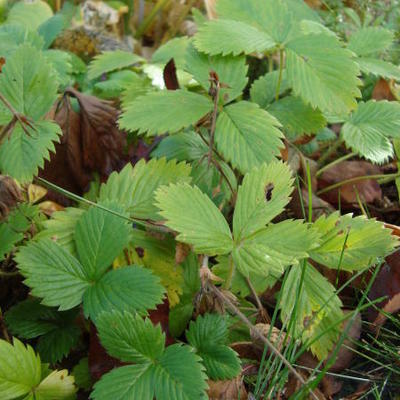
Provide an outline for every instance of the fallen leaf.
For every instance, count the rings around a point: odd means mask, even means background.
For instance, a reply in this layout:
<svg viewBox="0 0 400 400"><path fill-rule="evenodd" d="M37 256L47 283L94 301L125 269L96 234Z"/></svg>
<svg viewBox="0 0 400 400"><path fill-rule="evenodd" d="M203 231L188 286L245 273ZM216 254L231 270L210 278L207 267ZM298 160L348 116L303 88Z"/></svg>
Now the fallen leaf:
<svg viewBox="0 0 400 400"><path fill-rule="evenodd" d="M379 326L383 325L387 318L382 312L378 312L375 307L382 309L385 313L394 313L400 310L400 249L386 258L373 284L369 293L369 297L372 301L386 296L385 300L384 300L372 307L369 308L367 313L368 319L373 325L370 327L374 330L378 330Z"/></svg>
<svg viewBox="0 0 400 400"><path fill-rule="evenodd" d="M33 184L29 184L27 192L28 192L28 201L33 204L39 201L46 196L48 190L41 186Z"/></svg>
<svg viewBox="0 0 400 400"><path fill-rule="evenodd" d="M175 260L176 264L180 264L184 262L186 258L189 254L191 250L190 246L180 242L176 242L175 255Z"/></svg>
<svg viewBox="0 0 400 400"><path fill-rule="evenodd" d="M242 377L239 376L231 380L214 381L210 380L208 382L209 387L208 394L209 400L234 400L238 399L243 400L248 400L248 395L244 385Z"/></svg>
<svg viewBox="0 0 400 400"><path fill-rule="evenodd" d="M11 209L17 205L17 203L23 200L22 194L19 187L13 178L4 175L0 175L0 221L7 217Z"/></svg>
<svg viewBox="0 0 400 400"><path fill-rule="evenodd" d="M382 173L380 167L365 161L345 161L333 166L322 173L318 180L318 189L323 189L331 185L350 179L367 175L373 175ZM340 186L340 194L341 204L347 207L351 205L357 204L357 192L362 202L371 203L382 200L382 191L379 184L376 180L368 179L347 184ZM324 200L333 205L337 205L339 200L339 188L323 193L320 197Z"/></svg>
<svg viewBox="0 0 400 400"><path fill-rule="evenodd" d="M51 201L44 201L39 204L39 207L41 211L42 212L48 216L50 216L55 212L64 210L64 207L61 205L55 202Z"/></svg>
<svg viewBox="0 0 400 400"><path fill-rule="evenodd" d="M379 100L383 100L394 101L397 99L396 98L392 90L392 88L390 82L386 81L386 80L382 78L380 79L379 79L374 88L372 95L372 99Z"/></svg>

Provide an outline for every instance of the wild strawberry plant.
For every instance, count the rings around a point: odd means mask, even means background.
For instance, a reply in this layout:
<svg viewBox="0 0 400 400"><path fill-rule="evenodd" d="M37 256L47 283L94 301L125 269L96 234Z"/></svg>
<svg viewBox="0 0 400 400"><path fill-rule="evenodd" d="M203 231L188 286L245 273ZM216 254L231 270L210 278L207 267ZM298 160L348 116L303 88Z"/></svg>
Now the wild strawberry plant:
<svg viewBox="0 0 400 400"><path fill-rule="evenodd" d="M400 70L384 58L395 37L389 29L361 25L346 38L328 28L318 14L298 0L217 0L218 19L210 20L197 16L198 31L194 37L175 38L156 51L151 62L126 51L103 52L86 66L75 56L65 51L49 49L55 38L70 22L74 12L67 6L59 13L26 26L17 22L31 6L15 5L0 29L0 56L6 60L0 74L0 173L11 176L22 186L29 184L50 157L62 135L61 127L47 117L59 95L71 83L104 98L121 98L120 128L135 138L159 138L149 160L127 165L90 193L91 201L57 188L82 204L53 213L50 219L43 218L37 205L23 204L6 213L0 225L0 260L12 258L31 295L5 312L5 328L18 339L37 340L37 352L14 337L13 344L0 340L0 390L4 399L73 399L76 391L73 378L64 370L50 370L43 360L55 366L82 344L81 331L75 322L95 327L100 341L108 354L126 364L104 374L91 391L91 399L200 399L207 398L207 380L233 380L241 371L241 359L229 346L236 339L249 339L248 327L238 320L239 313L225 311L234 297L239 308L249 306L249 295L260 295L277 284L279 299L274 315L292 338L320 360L326 360L342 333L342 322L347 318L336 287L323 275L322 270L358 272L374 267L399 244L384 224L373 219L336 212L309 220L286 218L284 213L296 188L295 170L280 159L286 143L322 130L331 123L342 123L338 141L373 163L383 163L393 156L392 139L400 138L400 107L398 103L363 99L361 90L367 74L399 80ZM163 326L152 324L151 315L160 304L169 301L169 331L177 342L170 346ZM253 57L269 60L270 70L249 85L248 60ZM174 90L166 90L157 78L172 57L177 70ZM87 375L85 358L73 372L80 387L91 388L82 376Z"/></svg>

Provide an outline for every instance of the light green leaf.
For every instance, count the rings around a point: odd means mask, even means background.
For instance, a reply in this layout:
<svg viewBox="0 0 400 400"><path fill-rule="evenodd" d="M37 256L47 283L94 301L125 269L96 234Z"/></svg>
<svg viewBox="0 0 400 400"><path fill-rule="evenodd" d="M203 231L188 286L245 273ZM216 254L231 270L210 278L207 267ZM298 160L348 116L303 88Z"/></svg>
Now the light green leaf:
<svg viewBox="0 0 400 400"><path fill-rule="evenodd" d="M359 66L362 72L369 74L372 74L379 77L383 77L389 79L394 79L400 82L400 68L389 62L385 61L379 59L367 58L362 57L355 60Z"/></svg>
<svg viewBox="0 0 400 400"><path fill-rule="evenodd" d="M38 169L44 167L44 160L50 160L50 152L55 152L54 142L58 142L61 134L61 128L56 124L50 121L41 121L34 124L34 129L27 127L29 135L25 133L19 123L15 127L9 140L5 140L0 146L0 170L5 174L12 176L23 184L32 180L33 176L38 174Z"/></svg>
<svg viewBox="0 0 400 400"><path fill-rule="evenodd" d="M340 42L334 37L323 34L311 34L290 40L286 45L287 62L286 66L287 76L295 95L299 96L313 107L330 113L345 114L356 107L356 98L361 96L358 86L360 82L357 77L359 73L358 65L353 61L351 52L342 48Z"/></svg>
<svg viewBox="0 0 400 400"><path fill-rule="evenodd" d="M179 163L174 160L168 161L164 158L160 159L153 159L148 162L141 160L133 167L129 164L119 173L113 172L110 176L106 184L101 185L99 201L113 201L119 204L134 217L155 220L161 219L157 214L158 210L154 203L154 192L161 186L171 183L186 182L190 183L190 165L183 162Z"/></svg>
<svg viewBox="0 0 400 400"><path fill-rule="evenodd" d="M151 320L147 318L143 319L140 315L134 315L127 313L120 313L115 312L102 313L97 320L96 324L101 342L111 356L115 357L125 362L130 362L138 364L146 364L154 361L159 358L163 354L165 346L165 334L161 332L161 325L154 326Z"/></svg>
<svg viewBox="0 0 400 400"><path fill-rule="evenodd" d="M342 304L339 298L335 293L335 289L333 285L310 264L306 262L304 274L301 266L292 267L282 290L281 315L282 321L286 321L292 318L293 313L296 312L294 328L293 332L296 338L301 338L303 342L309 339L313 339L322 333L328 327L341 319L343 315L341 308ZM311 345L311 351L320 359L325 359L338 339L339 325L328 330L324 335ZM300 282L302 285L299 290Z"/></svg>
<svg viewBox="0 0 400 400"><path fill-rule="evenodd" d="M42 117L49 111L56 99L58 86L56 77L52 68L46 61L42 53L28 44L25 44L18 47L11 57L8 58L0 76L0 92L9 102L13 106L15 110L34 120L38 120Z"/></svg>
<svg viewBox="0 0 400 400"><path fill-rule="evenodd" d="M150 309L155 309L157 304L161 303L165 290L161 285L158 277L153 274L150 270L136 266L128 266L108 272L98 281L86 290L83 297L83 303L85 316L90 317L94 322L101 313L114 310L121 311L137 312L143 315Z"/></svg>
<svg viewBox="0 0 400 400"><path fill-rule="evenodd" d="M132 85L140 84L144 79L135 72L130 70L123 70L121 71L117 71L110 74L107 80L103 81L96 82L94 86L97 93L98 91L100 98L111 99L120 97L125 90ZM137 95L147 94L144 92Z"/></svg>
<svg viewBox="0 0 400 400"><path fill-rule="evenodd" d="M11 400L16 399L27 394L40 383L41 377L41 366L40 357L36 355L30 346L25 347L21 342L14 338L13 345L4 340L0 340L0 391L2 396L2 400Z"/></svg>
<svg viewBox="0 0 400 400"><path fill-rule="evenodd" d="M224 217L208 196L200 191L199 187L192 187L187 184L180 183L160 188L156 193L156 199L157 205L160 209L160 215L166 219L166 225L179 232L177 239L182 242L193 245L196 252L212 255L223 254L228 253L232 248L232 236L227 222Z"/></svg>
<svg viewBox="0 0 400 400"><path fill-rule="evenodd" d="M73 308L81 303L83 294L90 285L88 277L83 267L77 260L58 244L48 239L45 239L39 242L30 242L27 246L21 247L15 258L19 269L26 278L25 282L32 290L32 294L43 299L42 304L49 306L58 306L60 310L67 310Z"/></svg>
<svg viewBox="0 0 400 400"><path fill-rule="evenodd" d="M124 90L121 95L121 107L124 111L127 109L129 104L138 98L156 90L153 85L151 80L146 77L136 74L132 71L128 71L132 73L130 77L130 82L125 84Z"/></svg>
<svg viewBox="0 0 400 400"><path fill-rule="evenodd" d="M186 62L186 70L193 75L193 78L202 85L204 89L208 91L210 88L210 71L216 72L219 78L219 81L227 86L227 88L221 88L220 93L220 98L226 103L241 95L243 90L246 85L248 80L246 76L248 68L246 64L246 60L244 56L240 57L226 56L227 57L219 56L209 56L196 50L193 45L189 45L187 49L185 60Z"/></svg>
<svg viewBox="0 0 400 400"><path fill-rule="evenodd" d="M205 395L205 391L207 387L206 380L206 375L200 359L192 350L189 346L183 346L179 344L174 344L166 348L163 355L158 361L155 367L154 387L156 400L169 400L173 399L180 400L185 400L202 399Z"/></svg>
<svg viewBox="0 0 400 400"><path fill-rule="evenodd" d="M138 365L130 365L114 369L102 376L102 378L95 385L90 398L96 400L154 400L154 368L152 364L140 364Z"/></svg>
<svg viewBox="0 0 400 400"><path fill-rule="evenodd" d="M88 79L92 80L97 78L104 74L115 70L122 69L143 61L143 58L135 54L126 51L118 50L114 50L112 51L104 51L99 55L94 58L89 65L88 70Z"/></svg>
<svg viewBox="0 0 400 400"><path fill-rule="evenodd" d="M262 76L254 81L251 87L250 92L251 101L256 103L262 108L267 108L269 104L273 102L275 98L278 85L279 77L279 71L272 71ZM290 86L286 76L286 72L287 71L283 70L282 77L279 94L282 94L290 89Z"/></svg>
<svg viewBox="0 0 400 400"><path fill-rule="evenodd" d="M47 20L52 17L53 13L51 7L44 1L36 0L31 2L18 2L13 5L8 14L7 24L16 24L27 27L33 31L37 29L41 24Z"/></svg>
<svg viewBox="0 0 400 400"><path fill-rule="evenodd" d="M377 55L381 53L385 50L392 44L394 37L394 33L390 30L375 26L371 26L367 27L364 27L360 29L353 34L351 36L348 43L348 49L354 52L359 56L370 56Z"/></svg>
<svg viewBox="0 0 400 400"><path fill-rule="evenodd" d="M351 271L360 270L377 262L378 257L384 257L390 253L398 244L396 237L391 234L391 229L385 229L383 223L361 216L353 218L350 214L339 217L339 213L334 213L327 217L325 216L320 217L314 224L314 228L320 232L321 238L321 242L320 246L311 251L310 255L313 260L330 268Z"/></svg>
<svg viewBox="0 0 400 400"><path fill-rule="evenodd" d="M105 211L97 207L91 207L79 220L75 229L75 240L77 252L80 260L85 269L87 277L92 280L96 280L100 278L111 265L113 261L123 250L128 245L129 239L130 227L127 221L115 215ZM110 206L108 203L107 208L117 209L120 207L114 206Z"/></svg>
<svg viewBox="0 0 400 400"><path fill-rule="evenodd" d="M215 137L215 142L218 150L220 151L227 161L231 162L232 166L239 169L243 173L248 172L252 168L260 165L265 162L271 162L276 156L280 155L280 150L283 146L282 140L283 136L279 129L276 128L280 125L278 121L266 111L259 108L256 104L245 101L242 101L225 107L218 117L216 126Z"/></svg>
<svg viewBox="0 0 400 400"><path fill-rule="evenodd" d="M71 60L71 56L68 52L60 50L54 49L43 51L44 56L46 60L52 67L57 76L57 80L59 84L62 88L65 88L73 83L72 72L73 74L73 68Z"/></svg>
<svg viewBox="0 0 400 400"><path fill-rule="evenodd" d="M377 102L372 100L366 103L361 102L342 128L341 134L347 145L364 157L376 163L383 163L393 155L393 148L388 138L400 138L400 104L396 102L381 101Z"/></svg>
<svg viewBox="0 0 400 400"><path fill-rule="evenodd" d="M74 255L76 254L75 242L74 240L75 228L79 220L85 212L85 210L72 207L68 207L61 211L53 213L50 219L42 222L44 229L36 235L35 234L34 240L40 240L45 238L50 239L56 242L70 253Z"/></svg>
<svg viewBox="0 0 400 400"><path fill-rule="evenodd" d="M274 116L283 125L283 129L291 139L299 135L316 133L326 126L327 122L323 114L318 109L314 109L308 104L304 103L301 98L293 96L287 96L271 104L268 108L268 112Z"/></svg>
<svg viewBox="0 0 400 400"><path fill-rule="evenodd" d="M238 55L243 53L248 54L256 52L264 52L275 47L276 44L272 37L265 32L255 27L243 22L226 19L220 19L207 22L200 26L198 32L195 37L194 42L198 50L214 56L218 54L227 55L231 54Z"/></svg>
<svg viewBox="0 0 400 400"><path fill-rule="evenodd" d="M75 394L77 390L74 384L75 381L73 376L68 375L68 370L61 370L59 371L54 371L43 380L40 384L35 390L35 395L38 400L72 400L76 398Z"/></svg>
<svg viewBox="0 0 400 400"><path fill-rule="evenodd" d="M201 95L183 90L177 90L175 91L164 91L152 93L142 96L127 104L126 108L120 120L120 127L132 131L136 131L140 134L147 132L147 136L152 136L165 133L166 132L173 133L194 124L213 109L213 102L208 98Z"/></svg>
<svg viewBox="0 0 400 400"><path fill-rule="evenodd" d="M268 165L264 165L246 174L242 184L239 188L233 220L233 230L235 241L238 243L245 238L250 236L262 228L275 217L281 213L290 200L290 195L293 190L293 180L292 173L288 165L280 162L275 162Z"/></svg>
<svg viewBox="0 0 400 400"><path fill-rule="evenodd" d="M170 40L161 46L153 53L151 61L153 63L165 65L173 58L176 68L183 69L185 65L185 57L187 48L190 42L189 37L185 36L181 37L177 37Z"/></svg>
<svg viewBox="0 0 400 400"><path fill-rule="evenodd" d="M230 347L226 346L228 333L226 319L222 316L218 314L206 314L203 316L199 316L196 320L191 322L189 328L186 332L186 336L189 342L196 350L202 359L208 375L212 380L231 379L238 375L241 371L240 360L235 352Z"/></svg>

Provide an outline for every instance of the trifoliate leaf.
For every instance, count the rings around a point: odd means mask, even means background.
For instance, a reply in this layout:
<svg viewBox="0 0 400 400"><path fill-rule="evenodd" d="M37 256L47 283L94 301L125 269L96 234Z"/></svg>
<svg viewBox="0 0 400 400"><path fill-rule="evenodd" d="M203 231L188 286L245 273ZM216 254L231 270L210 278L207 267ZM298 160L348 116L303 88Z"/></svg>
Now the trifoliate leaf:
<svg viewBox="0 0 400 400"><path fill-rule="evenodd" d="M186 36L174 38L168 41L157 49L153 54L151 59L152 63L165 65L173 58L175 64L177 68L182 69L185 67L185 57L187 48L191 40Z"/></svg>
<svg viewBox="0 0 400 400"><path fill-rule="evenodd" d="M15 24L27 27L31 30L36 30L41 24L47 20L52 17L53 13L51 7L44 1L38 0L30 2L18 2L13 5L8 14L7 21L8 24Z"/></svg>
<svg viewBox="0 0 400 400"><path fill-rule="evenodd" d="M356 97L360 97L360 92L357 86L361 84L357 76L359 72L358 65L353 61L351 52L342 48L340 42L334 37L323 34L311 34L293 39L286 44L286 51L287 59L286 66L287 76L295 95L299 96L313 107L330 113L345 114L356 107Z"/></svg>
<svg viewBox="0 0 400 400"><path fill-rule="evenodd" d="M288 321L294 317L295 321L293 331L295 338L301 338L304 342L308 339L313 339L323 333L326 327L328 327L341 319L343 315L341 308L342 304L339 298L335 293L335 289L333 285L310 264L306 263L304 267L298 266L292 267L282 289L281 315L282 321ZM311 345L311 351L320 359L325 359L336 342L338 338L338 326L330 328L327 332Z"/></svg>
<svg viewBox="0 0 400 400"><path fill-rule="evenodd" d="M193 77L207 92L210 88L210 71L216 72L219 78L220 83L227 85L227 88L221 88L220 93L220 98L225 103L231 101L242 94L242 92L247 83L247 79L246 75L248 69L245 57L221 56L209 56L196 50L194 46L190 44L187 49L185 60L186 62L186 70L193 75Z"/></svg>
<svg viewBox="0 0 400 400"><path fill-rule="evenodd" d="M156 400L180 399L185 400L202 399L205 395L205 391L207 387L206 380L206 375L200 359L192 350L189 346L184 346L177 343L167 347L162 357L158 361L154 369L155 378L154 382L155 396Z"/></svg>
<svg viewBox="0 0 400 400"><path fill-rule="evenodd" d="M164 91L152 93L137 98L133 101L128 103L120 120L120 127L132 131L136 131L140 134L147 132L148 137L168 132L173 133L194 124L213 109L213 102L208 98L201 95L183 90L177 90L175 91Z"/></svg>
<svg viewBox="0 0 400 400"><path fill-rule="evenodd" d="M9 140L6 139L0 146L0 169L4 173L12 176L23 184L32 180L33 176L38 174L38 169L44 167L44 160L49 160L50 156L49 152L55 152L54 142L58 142L61 134L61 128L55 123L48 121L41 121L34 124L34 129L27 127L29 135L25 133L21 126L18 123L14 129Z"/></svg>
<svg viewBox="0 0 400 400"><path fill-rule="evenodd" d="M199 188L190 186L182 183L183 184L174 184L160 188L156 193L156 199L157 205L160 209L160 215L166 219L166 225L179 232L177 239L182 242L193 245L196 252L203 253L211 255L224 254L228 252L232 249L232 236L227 222L224 217L208 196L201 192Z"/></svg>
<svg viewBox="0 0 400 400"><path fill-rule="evenodd" d="M38 344L38 350L43 361L54 363L60 361L63 357L67 355L72 347L76 345L80 334L78 327L74 325L74 320L77 315L77 311L73 310L65 312L59 312L52 308L41 305L38 299L28 299L12 307L5 315L6 322L9 329L12 334L25 339L32 339L40 336Z"/></svg>
<svg viewBox="0 0 400 400"><path fill-rule="evenodd" d="M218 314L206 314L203 316L199 316L196 320L191 322L189 328L186 332L186 336L190 345L194 347L197 353L202 359L208 375L212 380L230 379L238 375L241 371L240 360L235 352L226 345L227 341L227 322L225 318Z"/></svg>
<svg viewBox="0 0 400 400"><path fill-rule="evenodd" d="M218 151L220 151L227 161L231 162L232 166L239 169L243 173L248 172L252 168L271 161L280 154L280 150L283 146L282 139L283 135L277 127L280 126L279 122L267 112L258 107L256 104L245 101L242 101L225 107L218 117L216 126L215 137L215 141Z"/></svg>
<svg viewBox="0 0 400 400"><path fill-rule="evenodd" d="M0 92L6 98L16 111L37 121L49 111L56 99L58 86L56 77L52 68L46 61L41 52L29 45L25 44L18 47L12 56L8 58L0 76Z"/></svg>
<svg viewBox="0 0 400 400"><path fill-rule="evenodd" d="M53 240L72 254L76 256L76 250L74 238L75 230L77 223L85 212L85 210L72 207L70 207L60 211L53 213L50 219L42 222L44 229L36 235L35 234L34 240L40 240L45 238Z"/></svg>
<svg viewBox="0 0 400 400"><path fill-rule="evenodd" d="M124 219L108 212L97 207L91 207L79 220L75 229L75 240L77 252L80 261L84 267L87 275L90 279L96 280L101 277L104 273L111 265L113 261L123 250L128 245L130 229L129 223ZM112 210L119 207L111 206Z"/></svg>
<svg viewBox="0 0 400 400"><path fill-rule="evenodd" d="M251 101L256 103L262 108L267 108L269 104L273 102L275 98L278 86L279 76L279 71L274 71L266 74L254 81L251 87L250 92ZM279 96L290 89L290 86L286 76L286 72L287 71L283 70L279 93Z"/></svg>
<svg viewBox="0 0 400 400"><path fill-rule="evenodd" d="M40 383L41 377L41 366L40 357L36 355L30 346L25 347L21 342L14 338L13 345L3 340L0 340L0 390L3 400L13 400L28 394Z"/></svg>
<svg viewBox="0 0 400 400"><path fill-rule="evenodd" d="M390 229L385 229L383 223L361 216L353 218L350 214L340 217L338 213L334 213L327 217L325 216L320 217L314 224L314 228L320 232L321 238L321 245L309 253L313 260L330 268L351 271L360 270L377 262L378 257L384 257L392 251L398 243L396 237L391 235Z"/></svg>
<svg viewBox="0 0 400 400"><path fill-rule="evenodd" d="M389 79L394 79L400 82L400 68L389 62L378 59L362 57L355 59L360 68L362 72L380 77L383 77Z"/></svg>
<svg viewBox="0 0 400 400"><path fill-rule="evenodd" d="M136 266L128 266L108 272L99 280L88 288L85 292L83 298L84 314L95 321L101 312L105 312L115 310L122 311L137 312L143 315L149 309L155 309L157 304L161 303L165 290L161 285L158 277L152 274L150 270Z"/></svg>
<svg viewBox="0 0 400 400"><path fill-rule="evenodd" d="M381 53L387 49L392 43L394 38L394 33L390 30L379 27L370 26L368 27L364 27L360 29L353 34L351 36L348 43L348 48L359 56L372 56L377 55Z"/></svg>
<svg viewBox="0 0 400 400"><path fill-rule="evenodd" d="M90 398L96 400L133 400L137 399L146 400L154 400L154 368L152 364L148 363L149 364L130 365L114 369L103 375L101 379L95 385Z"/></svg>
<svg viewBox="0 0 400 400"><path fill-rule="evenodd" d="M77 390L74 384L75 382L74 377L69 375L67 370L61 370L59 371L54 371L43 380L40 384L35 390L35 395L37 399L44 400L72 400L76 398L75 394Z"/></svg>
<svg viewBox="0 0 400 400"><path fill-rule="evenodd" d="M19 269L26 278L25 282L32 290L32 294L43 299L42 304L49 306L58 306L61 311L73 308L81 303L83 294L90 285L89 279L83 267L76 258L69 254L66 250L56 243L48 239L44 239L39 242L30 242L27 246L21 247L15 258Z"/></svg>
<svg viewBox="0 0 400 400"><path fill-rule="evenodd" d="M384 163L393 153L393 148L388 138L396 138L400 137L400 104L396 102L378 101L371 100L366 103L363 102L359 103L358 107L343 126L341 134L347 145L364 157L376 163Z"/></svg>
<svg viewBox="0 0 400 400"><path fill-rule="evenodd" d="M170 183L185 182L190 182L190 165L183 162L177 164L176 160L167 161L163 158L161 159L153 159L148 162L141 160L133 167L129 164L119 173L113 172L110 176L106 184L101 185L99 201L114 201L121 205L131 216L144 219L156 220L160 219L157 214L158 210L154 204L154 193L159 187Z"/></svg>
<svg viewBox="0 0 400 400"><path fill-rule="evenodd" d="M160 358L164 351L165 345L165 334L161 332L161 325L154 326L151 320L147 318L145 319L138 315L134 315L127 313L120 313L115 312L104 313L100 315L96 323L96 326L99 332L99 336L102 344L110 355L126 362L130 362L138 364L146 364L154 361Z"/></svg>
<svg viewBox="0 0 400 400"><path fill-rule="evenodd" d="M317 132L326 126L327 122L323 114L318 109L314 109L308 104L304 103L301 98L293 96L289 96L272 103L268 108L268 112L274 116L283 125L283 129L287 134L289 138L294 138L298 135L315 133Z"/></svg>
<svg viewBox="0 0 400 400"><path fill-rule="evenodd" d="M92 80L97 78L106 73L131 66L139 62L143 61L143 58L135 54L126 51L120 50L114 50L112 51L104 51L99 55L94 58L89 65L88 70L88 79Z"/></svg>
<svg viewBox="0 0 400 400"><path fill-rule="evenodd" d="M195 37L194 42L198 50L211 55L223 54L221 55L238 55L243 53L248 54L255 52L264 52L275 47L277 45L270 35L263 31L243 22L225 19L220 19L207 22L200 26L198 32ZM217 40L214 38L220 38Z"/></svg>
<svg viewBox="0 0 400 400"><path fill-rule="evenodd" d="M246 174L242 184L239 188L233 220L233 230L235 241L239 243L243 239L250 236L262 228L275 217L282 212L290 200L290 195L293 190L293 179L291 171L287 164L276 162L268 165L264 165Z"/></svg>

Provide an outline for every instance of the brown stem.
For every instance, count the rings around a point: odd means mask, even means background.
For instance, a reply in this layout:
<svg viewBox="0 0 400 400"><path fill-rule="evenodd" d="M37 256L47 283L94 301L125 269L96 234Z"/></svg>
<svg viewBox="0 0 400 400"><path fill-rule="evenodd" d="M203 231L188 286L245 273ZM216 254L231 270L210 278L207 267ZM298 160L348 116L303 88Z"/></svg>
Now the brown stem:
<svg viewBox="0 0 400 400"><path fill-rule="evenodd" d="M263 322L271 323L271 319L268 314L267 311L262 304L258 295L256 291L249 278L247 276L246 278L246 282L256 302L257 307L259 311L259 316L262 318Z"/></svg>
<svg viewBox="0 0 400 400"><path fill-rule="evenodd" d="M219 99L220 85L219 81L215 81L214 105L214 109L213 109L211 125L210 134L209 150L208 157L208 164L210 165L212 161L212 156L214 144L214 139L216 126L216 122L218 113L218 105Z"/></svg>

